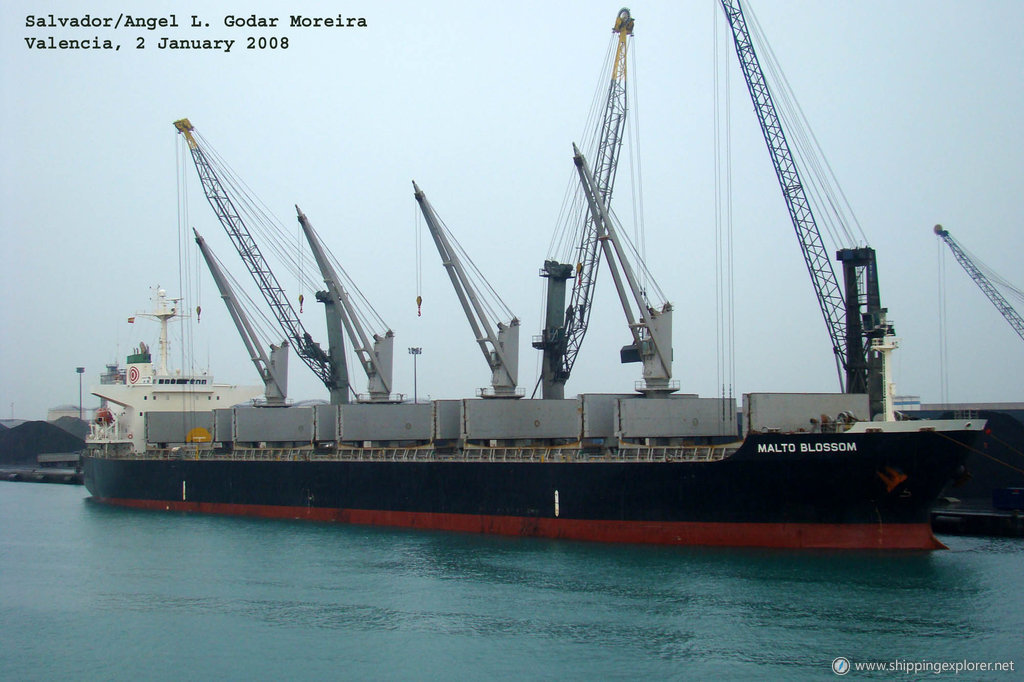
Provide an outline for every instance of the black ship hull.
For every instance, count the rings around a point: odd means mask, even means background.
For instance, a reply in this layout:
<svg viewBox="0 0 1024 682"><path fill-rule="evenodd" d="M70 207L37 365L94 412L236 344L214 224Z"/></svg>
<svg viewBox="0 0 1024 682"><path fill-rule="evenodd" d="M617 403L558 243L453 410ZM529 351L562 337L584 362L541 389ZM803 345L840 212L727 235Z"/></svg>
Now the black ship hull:
<svg viewBox="0 0 1024 682"><path fill-rule="evenodd" d="M566 462L538 456L525 461L488 461L487 447L450 459L429 449L396 461L362 458L356 450L325 456L312 449L281 460L241 458L240 453L110 456L96 449L84 458L85 485L98 502L144 508L275 517L617 542L786 547L928 549L941 548L929 526L929 508L949 481L961 471L978 431L940 432L750 435L738 450L721 459L706 461L622 461L622 452L601 458L582 454Z"/></svg>

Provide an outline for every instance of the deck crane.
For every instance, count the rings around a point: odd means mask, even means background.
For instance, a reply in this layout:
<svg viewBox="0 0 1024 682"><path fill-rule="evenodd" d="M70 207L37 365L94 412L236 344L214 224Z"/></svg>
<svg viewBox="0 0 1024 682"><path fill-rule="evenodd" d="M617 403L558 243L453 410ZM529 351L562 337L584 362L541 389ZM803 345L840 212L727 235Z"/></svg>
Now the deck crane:
<svg viewBox="0 0 1024 682"><path fill-rule="evenodd" d="M671 385L672 343L672 305L666 302L659 309L652 306L636 277L626 257L623 246L608 210L606 201L601 198L597 184L583 155L574 143L574 160L602 250L635 342L622 350L623 362L639 361L643 363L644 386L637 389L648 397L663 397L679 388ZM631 305L630 297L637 310L635 315Z"/></svg>
<svg viewBox="0 0 1024 682"><path fill-rule="evenodd" d="M982 270L951 235L951 234L940 225L935 225L934 231L947 245L953 253L956 259L1019 336L1024 340L1024 320L1002 295Z"/></svg>
<svg viewBox="0 0 1024 682"><path fill-rule="evenodd" d="M276 346L272 344L269 359L266 354L251 324L211 249L199 233L193 228L195 240L208 266L233 321L240 335L253 363L265 386L264 393L268 406L280 406L285 404L287 386L287 371L288 347L287 340Z"/></svg>
<svg viewBox="0 0 1024 682"><path fill-rule="evenodd" d="M323 351L303 326L245 224L202 148L195 139L194 128L187 118L174 122L175 127L186 139L207 199L225 229L280 325L299 356L328 388L331 404L343 404L349 401L349 380L343 344L330 343L329 352ZM340 329L340 317L329 305L326 310L328 318L328 329ZM336 334L340 341L340 331Z"/></svg>
<svg viewBox="0 0 1024 682"><path fill-rule="evenodd" d="M592 211L584 211L582 229L576 253L576 265L565 264L552 260L546 260L540 274L548 279L545 329L532 345L543 351L542 374L542 396L546 399L564 399L564 389L586 333L592 306L592 297L601 255L597 230ZM618 36L608 92L598 134L594 186L604 205L610 202L621 148L627 110L627 92L626 88L628 39L632 35L635 21L628 8L621 8L616 17L613 32ZM565 305L566 280L574 277L568 310Z"/></svg>
<svg viewBox="0 0 1024 682"><path fill-rule="evenodd" d="M843 263L845 292L841 289L824 245L796 163L755 51L740 0L720 0L733 34L736 52L777 176L832 343L841 385L846 393L868 393L872 416L884 412L882 356L872 348L892 334L892 327L885 319L886 308L881 308L875 251L869 247L839 249L836 257Z"/></svg>
<svg viewBox="0 0 1024 682"><path fill-rule="evenodd" d="M492 373L492 392L482 391L481 396L487 398L519 398L523 395L517 391L518 371L518 340L520 321L513 315L507 324L498 321L493 327L476 288L471 281L447 231L421 189L413 182L415 198L419 204L430 232L479 346Z"/></svg>
<svg viewBox="0 0 1024 682"><path fill-rule="evenodd" d="M297 218L323 277L327 289L316 293L317 300L337 310L357 357L367 376L368 382L369 402L392 402L391 395L394 333L388 328L383 334L374 334L372 347L352 301L317 234L303 212L296 206ZM328 334L340 334L339 327L329 327ZM329 345L342 345L340 339L332 338Z"/></svg>

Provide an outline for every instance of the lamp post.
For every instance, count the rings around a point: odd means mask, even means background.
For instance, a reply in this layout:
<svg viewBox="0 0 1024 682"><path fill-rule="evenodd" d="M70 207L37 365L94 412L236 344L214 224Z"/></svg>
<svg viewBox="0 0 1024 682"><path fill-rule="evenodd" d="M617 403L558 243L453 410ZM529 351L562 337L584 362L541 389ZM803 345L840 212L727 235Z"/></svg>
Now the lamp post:
<svg viewBox="0 0 1024 682"><path fill-rule="evenodd" d="M82 377L85 371L85 367L77 367L76 371L79 376L79 419L83 420Z"/></svg>
<svg viewBox="0 0 1024 682"><path fill-rule="evenodd" d="M422 354L422 347L409 347L408 352L413 356L414 362L414 404L418 404L418 392L417 369L417 359L420 354Z"/></svg>

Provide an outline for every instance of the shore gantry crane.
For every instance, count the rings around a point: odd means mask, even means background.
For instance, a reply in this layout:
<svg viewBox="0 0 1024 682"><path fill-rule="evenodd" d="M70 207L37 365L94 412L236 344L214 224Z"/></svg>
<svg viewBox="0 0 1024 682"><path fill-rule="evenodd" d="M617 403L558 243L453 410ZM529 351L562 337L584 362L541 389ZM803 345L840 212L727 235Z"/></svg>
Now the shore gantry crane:
<svg viewBox="0 0 1024 682"><path fill-rule="evenodd" d="M877 347L893 334L892 327L886 320L886 309L881 307L875 250L869 247L843 248L837 251L837 259L843 264L845 295L837 279L822 238L796 162L754 47L740 0L719 0L731 28L736 52L776 173L832 343L842 388L846 393L868 393L871 415L884 413L883 358Z"/></svg>

